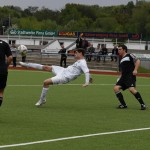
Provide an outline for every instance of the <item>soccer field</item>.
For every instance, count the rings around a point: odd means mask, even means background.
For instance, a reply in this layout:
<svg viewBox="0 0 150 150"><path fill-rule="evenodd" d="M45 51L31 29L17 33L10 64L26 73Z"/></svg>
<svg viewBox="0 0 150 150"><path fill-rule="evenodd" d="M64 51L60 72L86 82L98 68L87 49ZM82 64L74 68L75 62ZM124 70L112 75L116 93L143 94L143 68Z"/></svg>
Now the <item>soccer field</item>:
<svg viewBox="0 0 150 150"><path fill-rule="evenodd" d="M127 91L123 92L126 101L129 109L122 110L116 109L118 102L113 91L114 82L115 83L118 76L102 75L93 75L94 83L86 88L82 88L82 84L84 83L84 74L76 80L65 85L55 85L50 87L47 97L47 103L39 108L35 107L35 104L39 98L41 93L43 81L51 76L52 74L46 72L21 70L23 71L11 70L10 69L7 87L5 91L4 103L0 109L0 149L11 150L39 150L43 149L48 150L119 150L140 150L149 149L150 145L149 143L150 139L150 110L141 111L140 106L136 99ZM137 89L141 94L145 102L149 107L150 103L150 78L142 77L137 77Z"/></svg>

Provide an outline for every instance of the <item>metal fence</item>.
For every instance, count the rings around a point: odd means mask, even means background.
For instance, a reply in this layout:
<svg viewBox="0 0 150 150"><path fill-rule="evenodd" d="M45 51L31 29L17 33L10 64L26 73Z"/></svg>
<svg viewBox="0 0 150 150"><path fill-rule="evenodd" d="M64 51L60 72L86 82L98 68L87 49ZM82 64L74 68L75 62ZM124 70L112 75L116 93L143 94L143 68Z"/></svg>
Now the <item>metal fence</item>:
<svg viewBox="0 0 150 150"><path fill-rule="evenodd" d="M118 63L119 65L118 58L116 62L114 60L112 63L111 59L112 55L111 54L107 55L90 54L86 54L88 55L85 55L85 58L91 57L91 58L90 62L87 58L87 62L90 69L105 70L119 71L118 70ZM27 53L26 62L30 62L42 64L49 65L60 65L60 60L61 54L52 53L48 53L32 52L31 51ZM141 67L145 68L145 69L149 70L149 74L150 72L150 59L148 58L139 58L141 61ZM72 64L75 60L73 55L68 55L67 58L67 66ZM22 55L18 54L17 59L17 65L20 60L21 62L21 56ZM97 60L97 59L99 56L101 60ZM105 62L104 60L105 58Z"/></svg>

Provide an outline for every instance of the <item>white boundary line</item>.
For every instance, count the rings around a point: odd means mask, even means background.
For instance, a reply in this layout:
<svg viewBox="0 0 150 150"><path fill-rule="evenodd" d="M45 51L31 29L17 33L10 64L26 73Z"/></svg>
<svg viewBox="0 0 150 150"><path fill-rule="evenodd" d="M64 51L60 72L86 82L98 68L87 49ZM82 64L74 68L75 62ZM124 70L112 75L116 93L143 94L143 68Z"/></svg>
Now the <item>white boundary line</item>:
<svg viewBox="0 0 150 150"><path fill-rule="evenodd" d="M40 86L44 86L42 84L40 85L7 85L7 86L12 87L16 86L14 87L24 87L29 86L30 87L35 86L33 87ZM88 86L111 86L109 85L113 86L116 84L91 84ZM66 85L71 86L78 86L83 84L59 84L60 87L60 85L63 86L68 86ZM140 86L150 86L150 85L137 85ZM56 86L58 85L54 85L52 86Z"/></svg>
<svg viewBox="0 0 150 150"><path fill-rule="evenodd" d="M83 138L92 137L104 135L109 135L123 133L132 132L139 131L150 130L150 127L146 128L133 129L127 130L118 131L110 132L105 132L101 133L91 134L76 136L67 137L52 139L48 140L44 140L32 142L22 143L17 144L3 145L0 146L0 150L1 148L16 147L30 145L38 144L47 143L61 141L75 139Z"/></svg>

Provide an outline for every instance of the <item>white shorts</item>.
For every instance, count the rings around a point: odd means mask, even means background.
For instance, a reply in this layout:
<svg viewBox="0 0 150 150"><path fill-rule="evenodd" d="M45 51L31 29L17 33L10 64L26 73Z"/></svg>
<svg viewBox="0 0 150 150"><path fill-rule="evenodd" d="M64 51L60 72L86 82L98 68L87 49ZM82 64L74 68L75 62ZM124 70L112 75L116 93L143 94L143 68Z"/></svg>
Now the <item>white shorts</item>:
<svg viewBox="0 0 150 150"><path fill-rule="evenodd" d="M53 64L52 68L52 72L55 76L51 78L52 82L54 83L52 84L64 84L69 82L69 80L63 76L63 74L64 68L59 66L54 66Z"/></svg>

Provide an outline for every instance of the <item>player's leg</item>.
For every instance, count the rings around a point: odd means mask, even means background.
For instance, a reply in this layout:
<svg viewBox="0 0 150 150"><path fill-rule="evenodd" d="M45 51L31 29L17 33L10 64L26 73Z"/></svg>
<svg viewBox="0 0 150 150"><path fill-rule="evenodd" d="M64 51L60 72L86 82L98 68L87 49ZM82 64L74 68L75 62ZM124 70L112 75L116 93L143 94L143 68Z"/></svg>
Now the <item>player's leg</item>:
<svg viewBox="0 0 150 150"><path fill-rule="evenodd" d="M40 100L34 105L39 106L43 104L46 103L46 96L50 85L57 84L65 84L69 82L67 78L66 80L65 76L64 78L63 75L59 74L59 75L53 77L49 79L47 79L44 81L43 88L41 93Z"/></svg>
<svg viewBox="0 0 150 150"><path fill-rule="evenodd" d="M19 62L20 65L24 67L35 68L33 69L43 70L43 65L35 63L31 63Z"/></svg>
<svg viewBox="0 0 150 150"><path fill-rule="evenodd" d="M134 88L136 87L130 87L129 90L135 97L137 99L141 106L141 110L145 110L146 108L146 106L142 98L140 93Z"/></svg>
<svg viewBox="0 0 150 150"><path fill-rule="evenodd" d="M50 79L46 79L43 84L43 87L39 101L34 105L39 106L46 103L46 96L50 85L54 84L53 83L51 79L50 77Z"/></svg>
<svg viewBox="0 0 150 150"><path fill-rule="evenodd" d="M0 74L0 107L2 104L3 100L3 96L6 85L7 81L7 78L8 74L7 73L5 74Z"/></svg>
<svg viewBox="0 0 150 150"><path fill-rule="evenodd" d="M49 68L49 71L53 71L51 72L57 76L55 76L53 77L45 80L43 86L43 88L41 93L40 100L34 105L39 106L43 104L46 103L46 96L50 85L57 84L63 83L61 84L68 82L62 77L64 76L61 76L64 69L63 67L57 66L48 66L48 69L47 66L44 66L44 68L47 72Z"/></svg>
<svg viewBox="0 0 150 150"><path fill-rule="evenodd" d="M120 90L121 88L121 86L117 85L114 86L114 91L116 96L120 103L120 106L119 104L118 108L123 109L123 108L127 108L127 106L124 100L124 98Z"/></svg>
<svg viewBox="0 0 150 150"><path fill-rule="evenodd" d="M63 62L63 58L61 56L60 62L60 66L62 66Z"/></svg>
<svg viewBox="0 0 150 150"><path fill-rule="evenodd" d="M66 59L68 58L64 58L64 66L66 69Z"/></svg>
<svg viewBox="0 0 150 150"><path fill-rule="evenodd" d="M52 66L44 65L43 66L43 70L46 71L52 72Z"/></svg>
<svg viewBox="0 0 150 150"><path fill-rule="evenodd" d="M20 65L24 67L27 67L36 69L40 70L49 71L51 72L52 70L52 66L43 65L35 63L29 63L19 62Z"/></svg>

